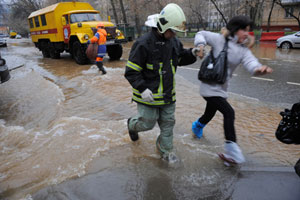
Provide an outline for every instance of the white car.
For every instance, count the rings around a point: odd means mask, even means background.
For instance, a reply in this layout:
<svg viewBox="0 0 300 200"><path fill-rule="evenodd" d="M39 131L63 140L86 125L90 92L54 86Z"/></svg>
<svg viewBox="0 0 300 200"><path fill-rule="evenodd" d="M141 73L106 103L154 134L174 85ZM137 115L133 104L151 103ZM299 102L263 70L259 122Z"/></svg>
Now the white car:
<svg viewBox="0 0 300 200"><path fill-rule="evenodd" d="M300 30L299 32L289 35L283 36L277 39L276 44L277 47L280 48L286 49L293 48L300 48Z"/></svg>
<svg viewBox="0 0 300 200"><path fill-rule="evenodd" d="M21 39L23 37L21 35L17 34L15 38L17 39Z"/></svg>

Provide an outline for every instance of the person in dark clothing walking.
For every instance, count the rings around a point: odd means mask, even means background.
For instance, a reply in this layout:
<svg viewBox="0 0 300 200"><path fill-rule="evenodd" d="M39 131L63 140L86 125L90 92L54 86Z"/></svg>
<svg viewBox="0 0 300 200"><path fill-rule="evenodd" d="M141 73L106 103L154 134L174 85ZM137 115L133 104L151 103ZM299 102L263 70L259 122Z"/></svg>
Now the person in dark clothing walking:
<svg viewBox="0 0 300 200"><path fill-rule="evenodd" d="M132 100L137 103L138 115L128 119L127 125L129 134L132 141L136 141L139 139L138 132L150 130L154 127L157 121L160 128L160 134L157 139L156 146L163 158L169 160L171 155L177 156L172 152L173 146L173 128L175 124L175 103L176 99L175 86L175 75L177 66L192 64L197 60L191 49L184 49L182 44L176 37L175 31L184 32L186 19L182 9L176 4L171 3L167 5L155 19L156 25L152 30L138 39L132 47L126 67L125 77L132 86L133 94Z"/></svg>

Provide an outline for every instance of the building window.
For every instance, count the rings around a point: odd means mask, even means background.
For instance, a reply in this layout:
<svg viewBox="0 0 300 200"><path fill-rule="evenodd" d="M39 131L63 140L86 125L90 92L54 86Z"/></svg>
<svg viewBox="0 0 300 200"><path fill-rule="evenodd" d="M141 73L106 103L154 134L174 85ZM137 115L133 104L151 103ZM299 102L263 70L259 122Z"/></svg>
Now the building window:
<svg viewBox="0 0 300 200"><path fill-rule="evenodd" d="M293 9L294 11L293 7L289 7L285 8L285 18L290 18L293 16L290 14L293 14Z"/></svg>
<svg viewBox="0 0 300 200"><path fill-rule="evenodd" d="M36 27L39 27L40 26L38 16L36 17L34 17L34 19Z"/></svg>
<svg viewBox="0 0 300 200"><path fill-rule="evenodd" d="M41 15L41 18L42 26L46 26L47 24L45 15Z"/></svg>
<svg viewBox="0 0 300 200"><path fill-rule="evenodd" d="M34 28L33 21L32 17L31 19L30 17L29 22L30 28Z"/></svg>

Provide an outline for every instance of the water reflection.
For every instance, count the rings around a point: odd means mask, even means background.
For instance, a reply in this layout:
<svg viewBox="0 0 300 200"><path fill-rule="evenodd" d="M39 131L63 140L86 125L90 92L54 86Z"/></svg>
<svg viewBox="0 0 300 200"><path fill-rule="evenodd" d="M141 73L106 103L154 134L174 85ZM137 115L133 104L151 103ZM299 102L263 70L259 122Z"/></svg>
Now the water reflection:
<svg viewBox="0 0 300 200"><path fill-rule="evenodd" d="M257 42L252 49L253 54L257 57L257 58L269 60L267 59L274 60L282 60L291 62L295 62L300 61L300 49L285 49L277 48L275 42Z"/></svg>

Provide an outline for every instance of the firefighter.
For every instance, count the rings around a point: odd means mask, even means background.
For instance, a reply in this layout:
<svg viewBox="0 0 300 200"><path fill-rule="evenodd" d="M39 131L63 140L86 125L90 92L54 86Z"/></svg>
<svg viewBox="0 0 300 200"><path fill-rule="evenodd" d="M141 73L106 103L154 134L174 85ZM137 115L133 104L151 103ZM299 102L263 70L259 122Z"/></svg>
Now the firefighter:
<svg viewBox="0 0 300 200"><path fill-rule="evenodd" d="M97 31L95 35L88 41L88 45L90 43L98 43L98 53L96 59L96 64L99 69L102 73L102 74L106 74L107 73L105 69L104 70L103 61L103 57L105 56L106 52L106 39L107 33L105 29L104 28L104 24L101 22L97 24Z"/></svg>
<svg viewBox="0 0 300 200"><path fill-rule="evenodd" d="M197 60L191 49L184 49L182 44L176 37L176 31L184 32L186 19L182 9L176 4L172 3L165 6L156 19L156 26L152 26L151 31L142 36L133 44L126 67L125 73L125 77L132 86L133 94L132 100L137 103L138 114L128 119L127 123L129 135L132 141L136 141L139 139L138 132L150 130L154 127L157 121L160 128L160 134L156 141L156 146L162 157L169 161L176 156L173 151L173 130L175 123L175 103L176 99L175 92L175 75L177 66L192 64Z"/></svg>

